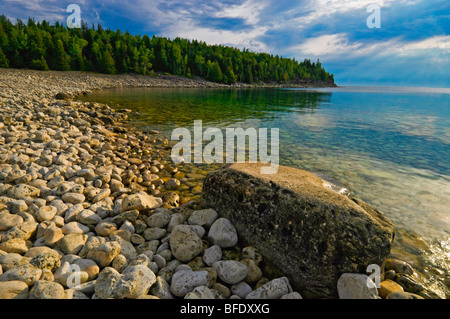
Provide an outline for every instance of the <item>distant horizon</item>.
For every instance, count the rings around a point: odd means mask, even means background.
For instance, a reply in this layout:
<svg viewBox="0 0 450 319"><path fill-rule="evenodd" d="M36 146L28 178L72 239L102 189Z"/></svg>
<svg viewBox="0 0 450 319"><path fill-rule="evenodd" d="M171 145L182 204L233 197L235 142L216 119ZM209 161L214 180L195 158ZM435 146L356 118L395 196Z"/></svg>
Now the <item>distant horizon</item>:
<svg viewBox="0 0 450 319"><path fill-rule="evenodd" d="M383 85L413 87L450 87L449 67L450 63L450 3L446 0L354 0L350 1L330 0L302 0L294 2L286 0L273 1L265 0L231 0L219 1L191 0L187 1L175 0L153 0L149 3L143 0L107 1L93 0L89 2L82 0L78 3L81 10L81 19L89 25L99 24L106 29L128 31L133 35L144 34L172 38L194 39L211 44L218 44L291 58L301 61L306 58L312 61L320 59L325 69L335 75L335 82L339 85ZM17 18L25 21L30 17L37 21L45 20L51 23L58 21L64 24L72 12L65 12L72 0L55 1L49 0L0 0L1 13L13 21ZM378 18L373 10L373 4L378 5Z"/></svg>

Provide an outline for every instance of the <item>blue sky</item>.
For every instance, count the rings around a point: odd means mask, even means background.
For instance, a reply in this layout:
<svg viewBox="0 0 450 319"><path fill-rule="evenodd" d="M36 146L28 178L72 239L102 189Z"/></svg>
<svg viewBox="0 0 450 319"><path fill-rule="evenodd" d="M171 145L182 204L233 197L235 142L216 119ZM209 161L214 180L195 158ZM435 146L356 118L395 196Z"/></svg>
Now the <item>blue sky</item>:
<svg viewBox="0 0 450 319"><path fill-rule="evenodd" d="M202 40L210 44L221 44L290 57L294 57L298 60L319 58L328 71L334 73L338 85L364 84L414 86L450 87L450 0L444 0L227 0L223 1L209 0L125 0L121 1L77 0L0 0L0 12L11 19L32 17L38 20L65 21L70 13L66 13L67 6L72 3L80 5L82 19L90 23L101 23L105 28L127 30L134 34L153 34L172 38L177 37ZM380 8L381 28L369 29L366 22L371 12L366 11L370 4L377 4Z"/></svg>

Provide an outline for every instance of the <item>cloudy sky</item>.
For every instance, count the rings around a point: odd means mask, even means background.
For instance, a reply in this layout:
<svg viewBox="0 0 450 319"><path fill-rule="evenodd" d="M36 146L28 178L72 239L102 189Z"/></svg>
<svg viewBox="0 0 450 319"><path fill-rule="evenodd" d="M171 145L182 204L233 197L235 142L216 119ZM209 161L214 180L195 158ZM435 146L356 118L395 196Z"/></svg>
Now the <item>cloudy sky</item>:
<svg viewBox="0 0 450 319"><path fill-rule="evenodd" d="M343 85L360 84L450 87L450 0L221 0L79 0L0 0L0 12L11 19L32 17L36 20L65 21L70 14L65 12L67 7L71 3L80 5L82 19L90 23L100 23L105 28L127 30L134 34L153 34L172 38L177 37L202 40L210 44L221 44L289 57L294 57L299 60L319 58L328 71L335 74L336 84ZM380 28L368 28L367 21L374 11L368 12L368 7L375 3L380 9Z"/></svg>

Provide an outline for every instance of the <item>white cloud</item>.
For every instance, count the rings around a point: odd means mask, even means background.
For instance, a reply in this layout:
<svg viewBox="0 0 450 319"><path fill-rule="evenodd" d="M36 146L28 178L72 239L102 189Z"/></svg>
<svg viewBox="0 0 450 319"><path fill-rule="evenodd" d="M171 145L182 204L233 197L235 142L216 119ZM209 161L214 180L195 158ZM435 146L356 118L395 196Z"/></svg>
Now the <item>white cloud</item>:
<svg viewBox="0 0 450 319"><path fill-rule="evenodd" d="M383 41L372 42L350 41L346 33L338 33L336 34L329 34L307 39L300 45L295 46L289 49L290 52L294 52L294 55L319 57L328 61L332 61L372 55L385 56L395 55L398 56L408 56L429 55L433 52L442 57L450 53L450 36L436 36L421 40L411 41L405 41L399 37Z"/></svg>
<svg viewBox="0 0 450 319"><path fill-rule="evenodd" d="M198 26L189 21L180 21L168 27L165 33L170 37L178 37L203 41L209 44L218 44L231 46L241 48L248 48L255 51L264 52L270 51L264 42L256 40L267 31L267 27L256 27L249 30L235 31L210 28Z"/></svg>
<svg viewBox="0 0 450 319"><path fill-rule="evenodd" d="M263 1L257 0L258 1L252 0L248 0L243 3L235 5L227 6L223 6L221 11L216 12L214 16L220 18L240 18L245 20L247 24L254 25L260 22L260 14L262 10L266 8L269 4L267 0Z"/></svg>

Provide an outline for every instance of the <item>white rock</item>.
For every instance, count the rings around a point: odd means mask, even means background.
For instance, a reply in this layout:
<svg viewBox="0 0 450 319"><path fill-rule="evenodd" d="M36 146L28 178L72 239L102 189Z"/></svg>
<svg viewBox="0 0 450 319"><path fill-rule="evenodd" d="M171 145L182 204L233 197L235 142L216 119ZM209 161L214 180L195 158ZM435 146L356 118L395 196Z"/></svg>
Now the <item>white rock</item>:
<svg viewBox="0 0 450 319"><path fill-rule="evenodd" d="M338 293L340 299L380 299L375 283L365 274L349 273L342 274L337 283L337 287Z"/></svg>

